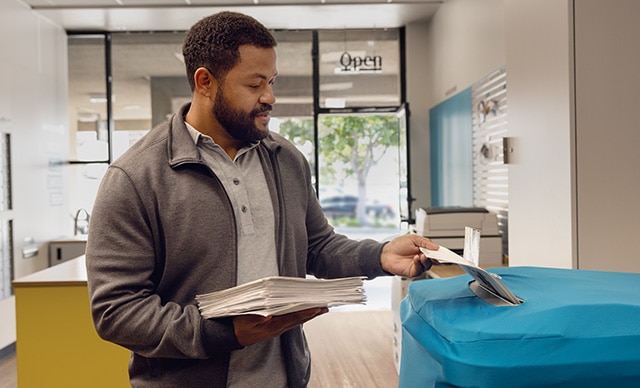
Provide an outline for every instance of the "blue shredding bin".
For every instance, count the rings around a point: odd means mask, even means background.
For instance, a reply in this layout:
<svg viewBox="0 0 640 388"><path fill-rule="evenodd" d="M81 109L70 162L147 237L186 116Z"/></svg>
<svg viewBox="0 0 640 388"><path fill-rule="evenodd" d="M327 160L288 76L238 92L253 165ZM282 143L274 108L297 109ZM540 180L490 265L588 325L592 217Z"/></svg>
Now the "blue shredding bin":
<svg viewBox="0 0 640 388"><path fill-rule="evenodd" d="M501 276L504 284L525 303L514 306L495 306L476 296L468 286L473 279L467 275L450 278L418 280L410 284L407 296L401 303L400 310L402 322L402 348L399 386L407 388L426 387L483 387L492 388L509 387L640 387L640 274L530 267L509 267L488 270Z"/></svg>

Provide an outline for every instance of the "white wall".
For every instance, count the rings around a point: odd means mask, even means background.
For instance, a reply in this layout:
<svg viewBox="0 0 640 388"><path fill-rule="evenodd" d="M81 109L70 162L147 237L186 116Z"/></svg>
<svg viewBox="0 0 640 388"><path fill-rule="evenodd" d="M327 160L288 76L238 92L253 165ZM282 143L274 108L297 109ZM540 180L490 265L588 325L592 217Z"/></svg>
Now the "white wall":
<svg viewBox="0 0 640 388"><path fill-rule="evenodd" d="M48 165L53 161L68 159L66 34L63 30L35 14L19 0L5 0L0 3L0 123L0 131L11 133L12 161L13 210L3 212L3 217L13 219L14 257L14 276L18 278L48 266L47 240L68 234L72 231L72 222L69 214L67 189L65 183L68 179L68 169ZM13 300L0 301L0 349L15 341L15 316ZM21 256L25 237L32 237L40 248L37 256L25 259Z"/></svg>
<svg viewBox="0 0 640 388"><path fill-rule="evenodd" d="M505 64L504 0L450 0L443 3L429 23L428 34L425 38L430 64L428 71L430 88L424 91L428 94L429 108L434 106L456 93L465 89L494 70Z"/></svg>
<svg viewBox="0 0 640 388"><path fill-rule="evenodd" d="M570 55L572 51L570 2L566 0L506 0L506 54L509 136L513 138L514 151L511 155L512 162L509 166L509 255L510 265L534 265L551 267L574 268L576 259L575 250L574 202L575 180L573 175L572 78L572 65Z"/></svg>
<svg viewBox="0 0 640 388"><path fill-rule="evenodd" d="M431 194L429 164L429 109L460 91L465 89L494 70L505 64L504 0L450 0L441 4L436 14L427 22L410 24L406 29L407 51L407 97L411 110L410 124L411 138L412 193L416 200L412 209L431 206Z"/></svg>

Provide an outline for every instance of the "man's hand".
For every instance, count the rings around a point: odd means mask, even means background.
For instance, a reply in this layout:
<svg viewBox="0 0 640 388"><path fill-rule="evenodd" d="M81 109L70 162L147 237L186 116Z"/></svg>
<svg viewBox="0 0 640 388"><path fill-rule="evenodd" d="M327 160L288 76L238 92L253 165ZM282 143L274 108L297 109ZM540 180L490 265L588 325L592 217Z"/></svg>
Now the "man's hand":
<svg viewBox="0 0 640 388"><path fill-rule="evenodd" d="M233 318L234 331L239 344L243 346L247 346L267 339L274 338L291 329L327 312L328 308L323 307L319 308L312 308L278 316L242 315Z"/></svg>
<svg viewBox="0 0 640 388"><path fill-rule="evenodd" d="M395 238L384 246L380 257L382 268L386 271L400 276L415 277L419 276L425 271L431 268L432 262L418 249L421 247L433 250L439 249L439 246L428 239L415 234L408 234Z"/></svg>

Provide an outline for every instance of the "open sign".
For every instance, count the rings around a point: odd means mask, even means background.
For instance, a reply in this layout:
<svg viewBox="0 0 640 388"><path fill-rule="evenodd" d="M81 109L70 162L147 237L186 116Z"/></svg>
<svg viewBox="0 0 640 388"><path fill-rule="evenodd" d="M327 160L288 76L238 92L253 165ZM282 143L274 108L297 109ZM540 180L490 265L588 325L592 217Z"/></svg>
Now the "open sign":
<svg viewBox="0 0 640 388"><path fill-rule="evenodd" d="M345 72L372 71L378 71L382 70L382 56L367 56L363 57L357 56L352 56L349 52L345 52L340 56L341 71Z"/></svg>

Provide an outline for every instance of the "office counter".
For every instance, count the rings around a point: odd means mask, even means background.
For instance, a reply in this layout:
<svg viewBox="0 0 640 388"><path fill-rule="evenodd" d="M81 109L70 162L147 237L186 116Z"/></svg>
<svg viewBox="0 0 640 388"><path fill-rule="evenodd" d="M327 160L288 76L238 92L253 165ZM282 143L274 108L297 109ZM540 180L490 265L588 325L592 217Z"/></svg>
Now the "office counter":
<svg viewBox="0 0 640 388"><path fill-rule="evenodd" d="M16 318L17 328L16 355L18 383L20 388L59 387L129 387L127 368L129 356L128 350L103 340L95 332L90 313L84 255L13 281L16 301Z"/></svg>

